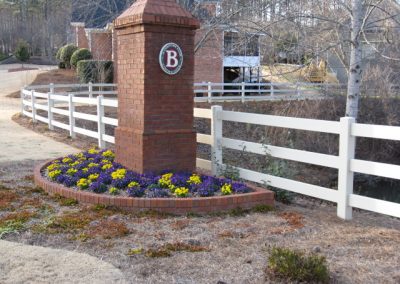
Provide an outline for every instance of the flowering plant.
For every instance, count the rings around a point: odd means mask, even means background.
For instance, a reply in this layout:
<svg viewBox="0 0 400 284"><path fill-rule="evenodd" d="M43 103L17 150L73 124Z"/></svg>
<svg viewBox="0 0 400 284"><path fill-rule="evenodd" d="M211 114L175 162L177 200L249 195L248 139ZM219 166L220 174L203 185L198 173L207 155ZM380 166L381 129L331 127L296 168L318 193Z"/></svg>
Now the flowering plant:
<svg viewBox="0 0 400 284"><path fill-rule="evenodd" d="M165 172L159 175L149 173L145 174L139 174L129 170L114 161L115 155L113 151L107 150L90 149L90 150L77 154L68 156L54 161L44 170L44 175L50 180L78 190L84 190L100 194L119 195L134 197L159 198L165 198L208 197L218 195L226 195L247 193L251 191L244 183L239 182L228 179L196 174L197 173L181 173Z"/></svg>

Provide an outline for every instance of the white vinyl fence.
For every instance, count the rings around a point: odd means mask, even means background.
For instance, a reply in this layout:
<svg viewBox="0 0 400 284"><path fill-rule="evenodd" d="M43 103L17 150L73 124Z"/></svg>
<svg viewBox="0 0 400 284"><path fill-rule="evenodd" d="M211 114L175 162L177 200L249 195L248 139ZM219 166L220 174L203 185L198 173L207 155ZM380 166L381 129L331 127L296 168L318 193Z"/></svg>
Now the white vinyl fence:
<svg viewBox="0 0 400 284"><path fill-rule="evenodd" d="M203 82L203 83L194 83L195 102L206 102L210 103L214 102L233 101L239 101L243 102L250 101L286 100L294 100L319 98L328 93L340 93L343 89L343 85L337 84L319 83L303 83L299 82L294 84L288 83L219 83Z"/></svg>
<svg viewBox="0 0 400 284"><path fill-rule="evenodd" d="M197 166L217 174L218 170L227 166L222 164L224 148L238 150L263 155L267 153L273 157L336 169L338 170L338 190L318 186L257 172L242 168L238 168L241 178L258 183L266 183L274 187L337 203L337 215L341 218L348 220L352 218L352 208L358 208L392 216L400 218L400 204L362 196L353 193L353 183L354 173L359 173L396 179L400 179L400 166L355 159L355 145L356 137L362 137L400 141L400 127L361 124L357 123L351 118L342 118L339 122L265 115L239 112L225 111L219 106L214 106L210 109L194 109L194 117L211 120L211 135L197 134L197 142L211 145L213 155L210 161L197 158ZM31 118L35 121L40 121L48 124L50 129L58 127L69 131L71 138L77 133L98 139L99 147L104 148L106 142L115 143L114 137L105 134L105 125L118 126L118 120L104 116L104 106L118 108L118 101L114 99L106 99L99 93L97 98L85 98L77 97L73 94L63 95L48 93L39 93L33 90L24 89L22 93L23 114ZM334 134L339 135L339 156L329 155L287 148L261 144L223 137L223 125L224 121L317 132ZM75 112L75 104L97 105L97 115ZM98 126L96 131L76 127L74 122L79 119L97 122ZM54 112L68 117L69 124L62 123L53 119ZM47 111L47 117L37 115L37 109ZM62 103L63 108L58 108L54 105ZM36 101L40 99L41 103Z"/></svg>
<svg viewBox="0 0 400 284"><path fill-rule="evenodd" d="M105 148L105 142L114 143L116 139L112 136L106 135L105 130L106 125L118 126L118 121L117 119L104 116L104 107L118 107L118 102L116 98L117 92L114 90L102 90L102 88L112 89L117 86L113 84L95 84L73 85L56 85L53 84L49 85L31 86L21 90L22 109L22 113L27 116L32 118L33 122L39 121L48 124L50 131L57 127L69 131L70 137L75 138L76 133L98 139L98 147ZM96 131L81 128L76 126L76 119L78 119L96 122L98 126ZM96 115L78 112L74 109L77 105L81 106L84 105L97 107ZM54 114L56 114L68 117L69 124L64 123L54 119ZM47 112L47 116L45 117L38 114L38 109ZM57 89L65 89L63 88L71 89L68 91L56 92ZM114 98L105 98L104 95L110 95ZM40 89L41 92L35 91ZM79 89L78 91L73 89Z"/></svg>

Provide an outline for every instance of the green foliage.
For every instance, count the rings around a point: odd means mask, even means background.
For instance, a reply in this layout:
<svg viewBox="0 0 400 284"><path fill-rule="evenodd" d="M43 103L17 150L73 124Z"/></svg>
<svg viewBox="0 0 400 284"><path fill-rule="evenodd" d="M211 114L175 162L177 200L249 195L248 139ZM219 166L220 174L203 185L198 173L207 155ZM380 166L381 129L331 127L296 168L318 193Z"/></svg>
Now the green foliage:
<svg viewBox="0 0 400 284"><path fill-rule="evenodd" d="M59 62L58 64L58 68L61 69L66 69L65 63L63 62Z"/></svg>
<svg viewBox="0 0 400 284"><path fill-rule="evenodd" d="M71 55L70 65L74 68L76 68L79 61L84 60L88 60L92 59L92 55L90 51L89 50L85 48L82 48L77 50Z"/></svg>
<svg viewBox="0 0 400 284"><path fill-rule="evenodd" d="M56 59L61 61L61 55L64 47L60 47L57 52L55 58L56 56Z"/></svg>
<svg viewBox="0 0 400 284"><path fill-rule="evenodd" d="M113 61L107 61L85 60L80 60L77 65L77 73L81 83L90 83L88 82L97 83L113 83Z"/></svg>
<svg viewBox="0 0 400 284"><path fill-rule="evenodd" d="M258 171L274 176L278 177L291 178L294 176L294 172L290 169L287 162L283 160L276 159L271 156L268 150L268 146L269 142L265 137L263 144L266 150L264 162L260 165ZM275 192L275 200L276 200L285 204L290 204L293 200L294 194L288 191L273 187L269 186L269 182L265 180L265 185L271 190Z"/></svg>
<svg viewBox="0 0 400 284"><path fill-rule="evenodd" d="M8 234L15 233L23 229L24 227L23 223L24 222L11 220L6 222L2 225L0 225L0 239L2 239L2 237Z"/></svg>
<svg viewBox="0 0 400 284"><path fill-rule="evenodd" d="M240 180L240 175L239 170L235 167L230 165L226 165L223 169L219 169L218 174L224 177L232 180L236 180L236 181Z"/></svg>
<svg viewBox="0 0 400 284"><path fill-rule="evenodd" d="M62 48L60 55L60 59L63 63L64 62L66 68L70 68L70 64L71 58L74 52L78 49L75 45L70 44L63 47Z"/></svg>
<svg viewBox="0 0 400 284"><path fill-rule="evenodd" d="M306 255L304 253L285 248L280 248L276 247L272 249L268 262L267 273L270 277L275 277L283 280L318 283L329 283L329 272L325 257L314 254Z"/></svg>
<svg viewBox="0 0 400 284"><path fill-rule="evenodd" d="M1 61L7 58L8 56L0 51L0 61Z"/></svg>
<svg viewBox="0 0 400 284"><path fill-rule="evenodd" d="M20 40L17 45L16 49L14 53L15 57L22 62L25 62L29 60L30 56L29 49L29 45L26 41Z"/></svg>

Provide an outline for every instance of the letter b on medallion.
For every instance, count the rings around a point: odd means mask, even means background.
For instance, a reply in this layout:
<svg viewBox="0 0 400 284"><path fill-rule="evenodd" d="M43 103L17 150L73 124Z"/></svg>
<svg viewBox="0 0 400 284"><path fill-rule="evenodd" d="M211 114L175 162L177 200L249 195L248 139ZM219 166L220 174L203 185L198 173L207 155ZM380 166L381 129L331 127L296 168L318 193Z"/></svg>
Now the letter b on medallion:
<svg viewBox="0 0 400 284"><path fill-rule="evenodd" d="M181 49L177 44L173 43L166 43L168 44L164 45L160 52L159 58L159 62L162 70L167 74L172 75L176 75L181 70L183 63L183 54Z"/></svg>

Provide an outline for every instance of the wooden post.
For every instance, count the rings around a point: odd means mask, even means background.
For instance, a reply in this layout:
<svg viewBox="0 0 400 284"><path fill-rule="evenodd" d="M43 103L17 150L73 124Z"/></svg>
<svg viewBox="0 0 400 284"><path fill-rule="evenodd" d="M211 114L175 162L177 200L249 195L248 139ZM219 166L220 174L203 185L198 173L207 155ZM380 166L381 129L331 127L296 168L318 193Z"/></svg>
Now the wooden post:
<svg viewBox="0 0 400 284"><path fill-rule="evenodd" d="M75 109L73 101L74 96L73 94L69 94L68 96L69 100L68 99L69 105L69 119L70 133L70 137L75 139L76 135L74 132L75 122L74 113Z"/></svg>
<svg viewBox="0 0 400 284"><path fill-rule="evenodd" d="M351 135L351 128L353 123L355 123L355 119L350 117L345 117L340 120L341 127L339 147L339 158L340 162L339 166L338 185L339 198L337 206L337 215L341 218L347 220L352 220L352 209L349 205L349 195L353 193L353 189L354 173L350 169L350 164L351 160L355 158L355 147L356 141L355 137Z"/></svg>
<svg viewBox="0 0 400 284"><path fill-rule="evenodd" d="M102 105L103 97L104 96L98 96L97 99L97 112L98 132L98 147L101 149L105 148L105 142L103 138L103 136L105 133L105 124L103 123L104 111L104 106Z"/></svg>
<svg viewBox="0 0 400 284"><path fill-rule="evenodd" d="M211 110L212 110L211 126L212 150L211 158L212 162L212 175L219 175L219 166L223 164L222 155L222 132L223 128L222 119L222 110L223 112L222 106L212 106Z"/></svg>

